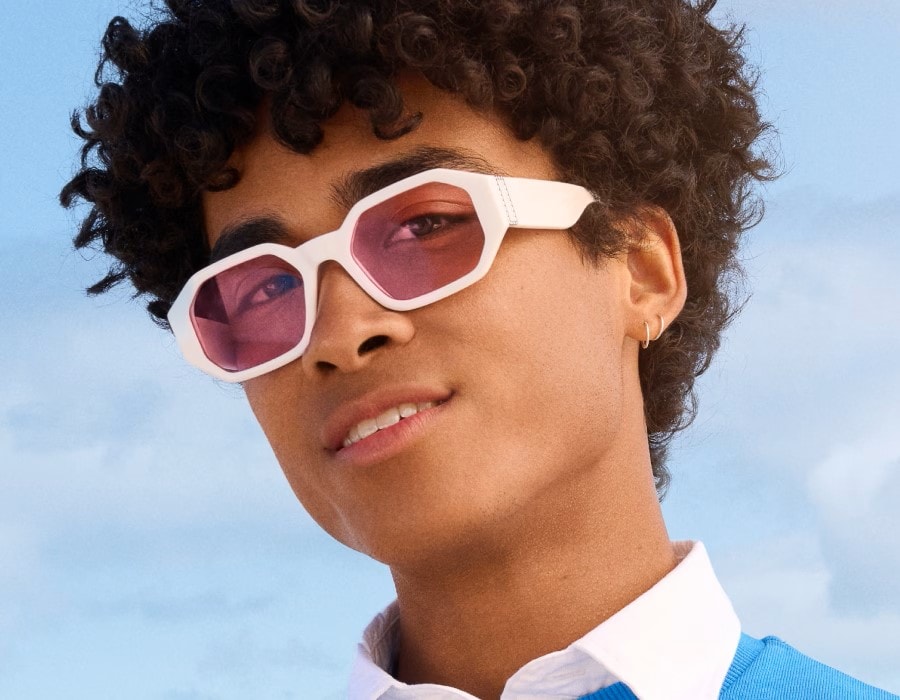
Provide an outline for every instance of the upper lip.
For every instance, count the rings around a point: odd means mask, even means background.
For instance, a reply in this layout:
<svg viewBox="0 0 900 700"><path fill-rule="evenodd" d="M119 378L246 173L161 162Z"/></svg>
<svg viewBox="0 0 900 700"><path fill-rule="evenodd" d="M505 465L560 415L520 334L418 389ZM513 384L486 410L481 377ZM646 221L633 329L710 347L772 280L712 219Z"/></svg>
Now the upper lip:
<svg viewBox="0 0 900 700"><path fill-rule="evenodd" d="M432 401L444 401L450 398L452 394L451 390L409 386L399 387L384 388L370 392L340 405L329 415L324 424L321 436L322 442L327 449L334 451L340 449L351 428L363 420L370 418L374 419L388 409L404 403L413 403L417 404Z"/></svg>

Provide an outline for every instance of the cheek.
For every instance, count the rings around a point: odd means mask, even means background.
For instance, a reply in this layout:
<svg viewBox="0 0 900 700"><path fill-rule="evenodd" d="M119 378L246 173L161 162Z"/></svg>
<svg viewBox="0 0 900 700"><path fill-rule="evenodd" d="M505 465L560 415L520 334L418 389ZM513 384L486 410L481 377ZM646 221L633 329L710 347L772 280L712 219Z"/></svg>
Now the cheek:
<svg viewBox="0 0 900 700"><path fill-rule="evenodd" d="M580 257L563 234L540 233L517 237L508 249L508 254L498 258L496 268L485 279L490 287L477 297L485 310L473 310L472 317L484 321L478 335L492 336L540 370L539 376L565 376L567 389L572 383L602 377L606 370L618 367L621 362L624 321L621 300L623 293L617 268L613 264L599 269L582 264ZM547 399L560 398L568 391L549 391Z"/></svg>
<svg viewBox="0 0 900 700"><path fill-rule="evenodd" d="M279 382L278 378L286 374L286 367L244 383L243 387L248 401L255 416L277 456L281 446L286 440L291 431L291 422L288 418L287 413L282 407L290 404L289 392L281 386L284 382Z"/></svg>
<svg viewBox="0 0 900 700"><path fill-rule="evenodd" d="M301 415L305 409L301 408L299 388L303 382L294 373L297 368L289 365L276 371L245 383L244 388L249 404L271 447L293 492L309 515L331 536L349 546L353 546L344 530L340 514L341 504L334 501L334 492L324 488L321 476L321 447L310 432L302 430L303 423Z"/></svg>
<svg viewBox="0 0 900 700"><path fill-rule="evenodd" d="M506 428L498 432L505 444L502 448L525 459L537 458L548 464L594 461L613 442L620 428L624 409L624 321L620 279L615 269L599 270L583 266L579 256L562 236L518 236L485 279L483 288L464 297L467 324L458 329L469 338L463 357L469 357L468 387L490 407L490 414L483 417L486 426L494 422ZM534 452L529 457L522 453L526 448Z"/></svg>

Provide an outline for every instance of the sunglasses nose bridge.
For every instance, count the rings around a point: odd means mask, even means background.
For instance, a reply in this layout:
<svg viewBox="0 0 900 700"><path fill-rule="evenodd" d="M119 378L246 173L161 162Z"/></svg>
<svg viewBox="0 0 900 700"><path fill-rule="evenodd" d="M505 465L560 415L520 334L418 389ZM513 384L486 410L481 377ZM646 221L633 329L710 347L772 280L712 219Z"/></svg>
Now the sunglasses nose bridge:
<svg viewBox="0 0 900 700"><path fill-rule="evenodd" d="M323 274L323 265L327 269L329 262L339 267L359 286L353 266L353 262L350 256L348 236L343 230L339 229L310 240L297 249L297 253L300 257L300 263L305 275L309 275L306 285L313 298L317 300Z"/></svg>

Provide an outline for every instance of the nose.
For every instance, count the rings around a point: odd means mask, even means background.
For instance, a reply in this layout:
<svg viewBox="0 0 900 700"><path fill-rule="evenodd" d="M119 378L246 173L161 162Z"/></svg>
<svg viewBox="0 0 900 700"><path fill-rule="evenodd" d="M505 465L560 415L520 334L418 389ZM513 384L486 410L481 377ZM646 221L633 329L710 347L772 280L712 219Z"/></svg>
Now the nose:
<svg viewBox="0 0 900 700"><path fill-rule="evenodd" d="M336 372L355 372L367 366L380 354L393 347L401 346L409 342L415 334L415 327L408 313L389 310L379 304L360 287L338 263L328 260L319 269L318 294L316 316L309 343L300 361L304 372L308 377L319 377Z"/></svg>

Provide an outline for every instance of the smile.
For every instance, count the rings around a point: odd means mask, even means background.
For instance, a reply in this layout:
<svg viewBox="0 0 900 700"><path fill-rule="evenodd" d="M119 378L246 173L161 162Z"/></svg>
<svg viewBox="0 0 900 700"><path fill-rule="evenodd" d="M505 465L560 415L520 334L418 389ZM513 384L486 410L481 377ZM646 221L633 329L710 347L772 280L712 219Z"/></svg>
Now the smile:
<svg viewBox="0 0 900 700"><path fill-rule="evenodd" d="M342 443L342 447L346 448L374 434L380 430L391 426L422 411L429 409L444 403L444 401L430 401L419 403L404 403L386 410L374 418L366 418L351 428Z"/></svg>

